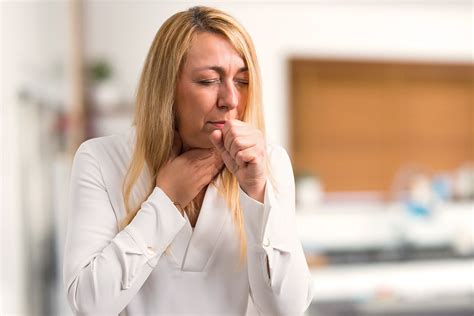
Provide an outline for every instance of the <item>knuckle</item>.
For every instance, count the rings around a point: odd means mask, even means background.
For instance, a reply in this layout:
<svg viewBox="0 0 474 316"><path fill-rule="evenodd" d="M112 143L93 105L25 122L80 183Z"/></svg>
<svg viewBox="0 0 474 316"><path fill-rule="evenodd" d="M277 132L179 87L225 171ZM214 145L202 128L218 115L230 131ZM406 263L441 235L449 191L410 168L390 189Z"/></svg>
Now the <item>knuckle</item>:
<svg viewBox="0 0 474 316"><path fill-rule="evenodd" d="M234 140L233 145L239 148L242 146L242 141L240 137L236 137Z"/></svg>
<svg viewBox="0 0 474 316"><path fill-rule="evenodd" d="M236 128L234 127L232 127L229 132L231 137L234 138L236 138L238 136L238 132Z"/></svg>

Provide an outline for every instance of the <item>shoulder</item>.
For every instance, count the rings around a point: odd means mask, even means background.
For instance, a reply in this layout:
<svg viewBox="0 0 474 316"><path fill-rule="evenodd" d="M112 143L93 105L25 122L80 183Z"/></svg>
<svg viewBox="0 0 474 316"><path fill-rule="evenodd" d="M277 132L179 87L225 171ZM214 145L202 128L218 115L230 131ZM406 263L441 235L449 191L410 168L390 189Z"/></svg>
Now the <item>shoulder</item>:
<svg viewBox="0 0 474 316"><path fill-rule="evenodd" d="M271 165L277 165L281 166L283 164L287 165L289 162L291 165L291 161L288 153L286 149L280 145L273 143L267 143L266 148L267 152L267 156Z"/></svg>
<svg viewBox="0 0 474 316"><path fill-rule="evenodd" d="M280 201L291 201L295 188L295 181L292 164L291 160L285 148L280 145L270 143L269 145L267 142L267 176L269 181L268 183L272 189L270 194L275 194L275 198Z"/></svg>
<svg viewBox="0 0 474 316"><path fill-rule="evenodd" d="M121 134L92 138L85 141L79 146L74 157L73 165L73 169L80 170L76 172L87 172L85 171L95 172L96 176L100 174L104 181L110 185L116 182L121 183L130 162L132 156L134 143L134 130L131 129Z"/></svg>
<svg viewBox="0 0 474 316"><path fill-rule="evenodd" d="M267 157L270 169L270 173L277 181L282 182L287 182L294 179L292 163L288 153L285 148L280 145L272 143L268 144L267 142Z"/></svg>
<svg viewBox="0 0 474 316"><path fill-rule="evenodd" d="M80 154L86 154L98 161L110 162L123 160L130 157L133 146L134 129L131 129L120 134L92 138L85 141L77 148L76 157Z"/></svg>
<svg viewBox="0 0 474 316"><path fill-rule="evenodd" d="M120 206L122 184L131 159L135 142L134 138L135 136L134 129L130 129L120 134L92 138L85 141L80 145L76 152L72 166L72 177L73 181L78 178L94 182L104 190L108 192L112 203Z"/></svg>

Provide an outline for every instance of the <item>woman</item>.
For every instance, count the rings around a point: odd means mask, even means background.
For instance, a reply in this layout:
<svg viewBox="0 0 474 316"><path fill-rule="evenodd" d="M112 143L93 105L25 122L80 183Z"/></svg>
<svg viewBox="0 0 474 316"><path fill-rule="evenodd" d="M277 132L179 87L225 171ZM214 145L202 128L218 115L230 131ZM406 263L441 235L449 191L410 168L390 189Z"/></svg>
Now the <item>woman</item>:
<svg viewBox="0 0 474 316"><path fill-rule="evenodd" d="M294 180L290 161L285 149L265 144L260 89L260 76L254 47L245 30L231 16L212 8L196 7L176 14L166 21L156 35L145 62L137 93L134 123L130 133L92 139L81 144L74 158L71 177L71 204L64 262L64 280L69 302L75 313L97 315L245 315L250 297L257 311L266 315L301 315L311 302L310 275L301 246L296 235L294 219Z"/></svg>

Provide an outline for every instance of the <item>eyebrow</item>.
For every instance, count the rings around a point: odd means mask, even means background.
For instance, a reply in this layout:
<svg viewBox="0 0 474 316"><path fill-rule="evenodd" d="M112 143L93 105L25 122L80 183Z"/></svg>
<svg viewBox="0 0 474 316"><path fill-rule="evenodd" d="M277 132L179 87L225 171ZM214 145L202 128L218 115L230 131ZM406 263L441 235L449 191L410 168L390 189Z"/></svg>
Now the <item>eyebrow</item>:
<svg viewBox="0 0 474 316"><path fill-rule="evenodd" d="M213 70L221 74L225 73L225 69L223 67L217 66L205 66L203 67L195 68L193 72L210 69L211 70ZM245 66L238 69L237 73L239 73L243 72L248 71L248 67L246 66Z"/></svg>

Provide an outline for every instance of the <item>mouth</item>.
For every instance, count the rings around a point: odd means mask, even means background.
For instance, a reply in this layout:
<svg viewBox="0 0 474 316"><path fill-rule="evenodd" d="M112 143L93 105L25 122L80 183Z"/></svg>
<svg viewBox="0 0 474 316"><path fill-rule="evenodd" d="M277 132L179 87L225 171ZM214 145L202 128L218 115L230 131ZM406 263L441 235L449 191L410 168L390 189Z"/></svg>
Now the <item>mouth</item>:
<svg viewBox="0 0 474 316"><path fill-rule="evenodd" d="M218 128L218 129L222 129L224 126L226 121L224 120L220 120L222 121L211 121L207 122L214 126Z"/></svg>

